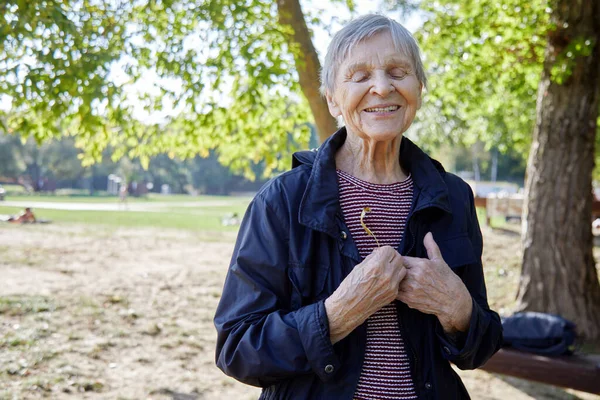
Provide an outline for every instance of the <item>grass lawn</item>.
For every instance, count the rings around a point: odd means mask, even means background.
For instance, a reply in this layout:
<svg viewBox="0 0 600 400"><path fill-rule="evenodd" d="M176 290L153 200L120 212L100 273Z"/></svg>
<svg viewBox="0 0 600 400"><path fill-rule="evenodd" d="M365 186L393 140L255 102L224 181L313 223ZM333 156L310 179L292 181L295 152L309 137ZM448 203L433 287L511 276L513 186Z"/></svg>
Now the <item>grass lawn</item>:
<svg viewBox="0 0 600 400"><path fill-rule="evenodd" d="M85 195L63 195L41 194L27 194L23 192L15 195L8 195L5 200L12 201L24 201L47 202L66 202L89 203L119 203L118 196L111 196L103 194L94 196ZM207 202L223 201L230 202L240 198L228 196L211 196L207 195L197 196L184 195L180 194L170 195L163 195L152 193L144 197L137 198L130 196L127 199L128 202L135 203L170 202L174 203L187 202L196 202L200 203Z"/></svg>
<svg viewBox="0 0 600 400"><path fill-rule="evenodd" d="M24 194L26 193L25 189L22 185L12 184L2 184L2 186L6 191L8 195L15 194Z"/></svg>
<svg viewBox="0 0 600 400"><path fill-rule="evenodd" d="M490 223L492 227L497 228L505 228L509 227L505 218L498 216L491 218ZM476 210L478 219L480 226L484 226L486 223L486 209L478 206ZM515 230L512 227L511 230Z"/></svg>
<svg viewBox="0 0 600 400"><path fill-rule="evenodd" d="M173 206L163 207L154 211L104 211L36 209L33 210L38 218L48 219L55 223L72 223L93 225L97 224L114 227L147 227L181 229L196 231L236 231L237 227L224 227L221 223L222 218L235 213L242 218L251 199L247 197L203 196L192 197L183 195L167 196L156 195L150 197L147 201L152 202L165 200ZM24 197L11 197L10 201L78 202L95 203L117 203L116 199L110 198L82 197L84 198L57 196L26 196ZM7 207L0 204L0 214L11 215L19 213L23 209L19 207ZM494 218L491 226L502 227L506 225L505 221L501 218ZM485 210L478 209L478 217L481 225L485 225ZM182 207L177 206L177 202L196 203L198 205ZM145 201L142 199L131 200L136 201ZM220 203L223 205L214 205Z"/></svg>
<svg viewBox="0 0 600 400"><path fill-rule="evenodd" d="M126 211L83 211L43 209L39 208L34 210L37 217L50 220L54 223L72 223L94 225L102 225L114 227L145 227L182 229L196 231L236 231L238 226L224 227L221 223L222 218L235 212L242 218L249 202L249 198L232 198L231 202L221 206L202 206L200 202L198 206L181 208L171 207L154 212ZM19 213L22 209L18 207L6 207L0 205L0 214L7 214L11 215Z"/></svg>

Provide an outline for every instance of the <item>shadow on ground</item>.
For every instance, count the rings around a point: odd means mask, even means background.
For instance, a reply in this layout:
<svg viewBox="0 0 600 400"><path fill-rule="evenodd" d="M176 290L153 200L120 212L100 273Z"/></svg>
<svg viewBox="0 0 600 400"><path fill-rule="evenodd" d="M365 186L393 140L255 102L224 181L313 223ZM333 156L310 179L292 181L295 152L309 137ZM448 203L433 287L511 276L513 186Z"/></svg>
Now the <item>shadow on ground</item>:
<svg viewBox="0 0 600 400"><path fill-rule="evenodd" d="M554 400L585 400L589 398L588 396L580 397L578 395L571 393L566 389L555 386L534 382L514 377L497 374L493 375L522 392L530 396L535 399Z"/></svg>

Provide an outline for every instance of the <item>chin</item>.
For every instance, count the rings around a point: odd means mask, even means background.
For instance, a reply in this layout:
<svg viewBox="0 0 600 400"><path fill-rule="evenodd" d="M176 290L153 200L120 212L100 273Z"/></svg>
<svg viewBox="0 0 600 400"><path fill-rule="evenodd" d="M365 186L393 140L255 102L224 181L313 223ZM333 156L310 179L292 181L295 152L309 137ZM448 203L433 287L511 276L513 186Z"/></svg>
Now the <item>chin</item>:
<svg viewBox="0 0 600 400"><path fill-rule="evenodd" d="M375 141L392 141L398 139L402 137L402 132L396 129L394 130L368 130L363 132L361 136L368 138Z"/></svg>

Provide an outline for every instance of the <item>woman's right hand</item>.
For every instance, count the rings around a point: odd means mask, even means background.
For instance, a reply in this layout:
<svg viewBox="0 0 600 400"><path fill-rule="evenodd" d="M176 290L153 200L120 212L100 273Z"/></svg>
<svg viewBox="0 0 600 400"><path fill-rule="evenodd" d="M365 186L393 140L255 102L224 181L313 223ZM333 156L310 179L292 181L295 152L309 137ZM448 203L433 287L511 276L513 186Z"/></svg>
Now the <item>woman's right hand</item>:
<svg viewBox="0 0 600 400"><path fill-rule="evenodd" d="M330 297L325 300L325 306L329 322L331 343L336 343L345 337L374 313L391 302L397 297L400 283L405 276L407 271L403 265L402 256L393 248L389 246L384 246L374 250L364 261L356 266Z"/></svg>

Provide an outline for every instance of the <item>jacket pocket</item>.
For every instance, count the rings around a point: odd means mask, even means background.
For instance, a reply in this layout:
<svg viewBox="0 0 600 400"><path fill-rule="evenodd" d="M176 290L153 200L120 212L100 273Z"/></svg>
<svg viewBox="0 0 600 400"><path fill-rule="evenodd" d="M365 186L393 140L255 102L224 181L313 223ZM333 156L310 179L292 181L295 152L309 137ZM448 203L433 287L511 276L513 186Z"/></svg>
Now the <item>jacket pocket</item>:
<svg viewBox="0 0 600 400"><path fill-rule="evenodd" d="M445 262L454 270L477 262L477 260L473 246L466 234L441 240L437 242Z"/></svg>
<svg viewBox="0 0 600 400"><path fill-rule="evenodd" d="M324 297L324 287L328 276L329 266L325 265L315 264L310 265L306 264L290 264L288 270L288 277L293 288L293 292L291 296L291 303L293 310L305 305L312 304Z"/></svg>

